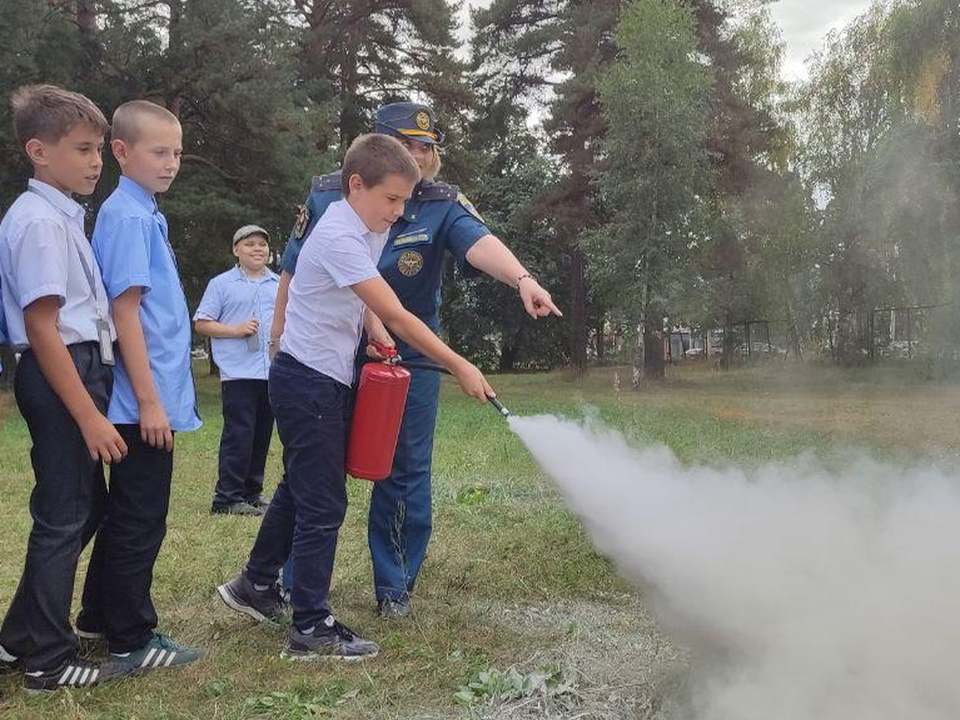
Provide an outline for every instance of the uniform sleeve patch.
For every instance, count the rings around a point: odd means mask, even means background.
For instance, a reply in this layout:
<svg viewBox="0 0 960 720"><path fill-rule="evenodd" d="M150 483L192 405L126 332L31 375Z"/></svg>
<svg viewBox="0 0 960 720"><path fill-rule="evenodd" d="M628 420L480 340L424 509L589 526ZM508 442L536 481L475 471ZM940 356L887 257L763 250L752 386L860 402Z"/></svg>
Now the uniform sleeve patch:
<svg viewBox="0 0 960 720"><path fill-rule="evenodd" d="M292 233L298 240L302 238L309 224L310 218L310 212L308 206L304 204L298 206L297 214Z"/></svg>
<svg viewBox="0 0 960 720"><path fill-rule="evenodd" d="M462 193L458 193L457 197L457 201L463 208L480 222L484 222L483 218L469 199Z"/></svg>

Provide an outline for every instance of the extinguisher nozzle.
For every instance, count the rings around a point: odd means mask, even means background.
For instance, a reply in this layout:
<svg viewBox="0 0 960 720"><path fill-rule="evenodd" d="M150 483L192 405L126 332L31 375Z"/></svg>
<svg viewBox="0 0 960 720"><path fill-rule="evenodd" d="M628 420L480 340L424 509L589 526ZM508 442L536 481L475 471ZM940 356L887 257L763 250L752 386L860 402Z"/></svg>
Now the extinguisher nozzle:
<svg viewBox="0 0 960 720"><path fill-rule="evenodd" d="M511 412L498 400L494 397L488 397L488 400L493 407L504 417L507 418L511 416Z"/></svg>

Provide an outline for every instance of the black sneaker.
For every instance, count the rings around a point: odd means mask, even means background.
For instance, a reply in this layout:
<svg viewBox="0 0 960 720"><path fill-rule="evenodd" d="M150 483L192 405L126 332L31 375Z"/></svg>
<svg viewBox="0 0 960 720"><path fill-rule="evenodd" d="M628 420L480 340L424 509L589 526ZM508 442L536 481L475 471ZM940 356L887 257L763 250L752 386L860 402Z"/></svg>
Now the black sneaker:
<svg viewBox="0 0 960 720"><path fill-rule="evenodd" d="M251 516L261 516L265 514L265 507L257 507L246 502L237 502L226 505L213 505L211 508L211 514L221 514Z"/></svg>
<svg viewBox="0 0 960 720"><path fill-rule="evenodd" d="M356 661L377 656L379 649L376 643L357 637L350 629L338 622L331 615L308 634L303 633L293 626L289 629L286 645L281 654L282 658L301 661L332 660Z"/></svg>
<svg viewBox="0 0 960 720"><path fill-rule="evenodd" d="M217 588L218 593L222 599L230 608L247 615L258 621L265 621L282 622L287 607L280 589L276 583L263 590L256 589L245 573L241 574Z"/></svg>
<svg viewBox="0 0 960 720"><path fill-rule="evenodd" d="M19 670L21 665L19 657L15 656L9 652L0 644L0 675Z"/></svg>
<svg viewBox="0 0 960 720"><path fill-rule="evenodd" d="M24 672L24 685L27 693L38 693L51 692L63 687L80 688L89 687L121 678L132 673L133 667L123 663L109 662L98 662L75 659L65 662L56 669L48 671Z"/></svg>
<svg viewBox="0 0 960 720"><path fill-rule="evenodd" d="M403 618L409 616L411 611L410 605L408 600L385 598L378 601L378 612L381 618L386 619L394 619Z"/></svg>
<svg viewBox="0 0 960 720"><path fill-rule="evenodd" d="M269 506L271 498L266 498L261 494L254 497L247 499L247 503L252 506L258 508L265 510Z"/></svg>

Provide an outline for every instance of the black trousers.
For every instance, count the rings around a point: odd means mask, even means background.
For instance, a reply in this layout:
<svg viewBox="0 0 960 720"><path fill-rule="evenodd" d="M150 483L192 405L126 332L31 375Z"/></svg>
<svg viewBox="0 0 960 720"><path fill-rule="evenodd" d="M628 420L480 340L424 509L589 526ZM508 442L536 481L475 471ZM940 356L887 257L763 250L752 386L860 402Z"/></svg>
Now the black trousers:
<svg viewBox="0 0 960 720"><path fill-rule="evenodd" d="M100 522L106 493L102 465L91 458L78 426L46 380L32 351L28 350L21 357L15 377L15 395L19 409L27 424L33 444L30 454L36 482L30 501L30 512L33 519L22 577L0 631L0 642L6 650L22 659L27 671L52 670L76 654L76 638L70 624L70 612L78 558ZM82 382L100 411L106 412L113 381L111 370L101 363L98 346L94 343L82 343L67 347Z"/></svg>
<svg viewBox="0 0 960 720"><path fill-rule="evenodd" d="M221 507L258 498L263 490L265 466L273 429L274 418L269 401L267 380L240 379L221 382L223 426L219 451L219 474L213 501L213 507Z"/></svg>
<svg viewBox="0 0 960 720"><path fill-rule="evenodd" d="M105 513L95 541L82 598L82 617L77 621L82 627L100 629L106 637L111 652L122 653L138 649L151 639L158 621L151 595L153 571L165 534L173 465L173 453L147 445L141 438L140 425L117 425L117 430L128 446L128 457L111 467Z"/></svg>

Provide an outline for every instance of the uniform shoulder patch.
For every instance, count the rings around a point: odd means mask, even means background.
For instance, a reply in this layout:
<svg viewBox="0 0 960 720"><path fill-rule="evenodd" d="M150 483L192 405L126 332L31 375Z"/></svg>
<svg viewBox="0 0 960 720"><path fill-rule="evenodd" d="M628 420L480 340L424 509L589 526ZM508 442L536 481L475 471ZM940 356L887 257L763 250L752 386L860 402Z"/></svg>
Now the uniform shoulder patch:
<svg viewBox="0 0 960 720"><path fill-rule="evenodd" d="M308 206L306 204L297 206L297 214L294 226L291 234L298 239L302 238L309 224L311 215Z"/></svg>
<svg viewBox="0 0 960 720"><path fill-rule="evenodd" d="M458 192L457 198L456 199L458 204L462 206L465 210L482 223L484 222L482 217L473 204L463 193Z"/></svg>
<svg viewBox="0 0 960 720"><path fill-rule="evenodd" d="M329 174L314 177L312 182L311 189L312 192L338 191L342 190L341 183L341 172L339 170Z"/></svg>
<svg viewBox="0 0 960 720"><path fill-rule="evenodd" d="M460 193L458 186L437 181L427 180L423 180L420 184L419 188L414 197L415 200L426 201L437 201L442 200L455 201Z"/></svg>

